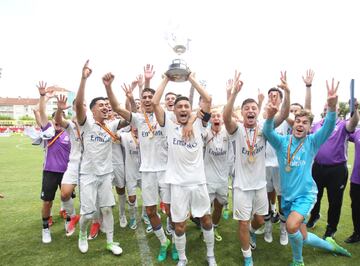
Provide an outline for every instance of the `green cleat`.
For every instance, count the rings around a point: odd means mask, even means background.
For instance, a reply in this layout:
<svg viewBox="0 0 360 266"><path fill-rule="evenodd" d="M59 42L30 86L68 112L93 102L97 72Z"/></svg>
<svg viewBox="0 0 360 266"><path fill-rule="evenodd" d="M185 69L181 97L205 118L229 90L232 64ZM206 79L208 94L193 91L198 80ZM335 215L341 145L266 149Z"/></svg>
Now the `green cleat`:
<svg viewBox="0 0 360 266"><path fill-rule="evenodd" d="M176 247L174 243L172 245L171 256L174 261L178 261L179 259L178 253Z"/></svg>
<svg viewBox="0 0 360 266"><path fill-rule="evenodd" d="M228 220L230 215L229 211L230 212L228 209L224 209L223 212L223 218L226 220Z"/></svg>
<svg viewBox="0 0 360 266"><path fill-rule="evenodd" d="M214 230L214 236L215 240L219 242L222 241L222 238L217 229L216 227Z"/></svg>
<svg viewBox="0 0 360 266"><path fill-rule="evenodd" d="M165 244L163 245L161 245L159 254L157 258L158 261L160 262L164 261L167 257L167 250L169 247L171 243L172 242L168 239L167 239Z"/></svg>
<svg viewBox="0 0 360 266"><path fill-rule="evenodd" d="M289 265L292 266L305 266L304 262L300 262L294 261Z"/></svg>
<svg viewBox="0 0 360 266"><path fill-rule="evenodd" d="M351 253L349 252L344 248L337 244L333 238L329 237L328 236L325 240L330 243L333 247L333 251L336 253L349 257L351 257Z"/></svg>

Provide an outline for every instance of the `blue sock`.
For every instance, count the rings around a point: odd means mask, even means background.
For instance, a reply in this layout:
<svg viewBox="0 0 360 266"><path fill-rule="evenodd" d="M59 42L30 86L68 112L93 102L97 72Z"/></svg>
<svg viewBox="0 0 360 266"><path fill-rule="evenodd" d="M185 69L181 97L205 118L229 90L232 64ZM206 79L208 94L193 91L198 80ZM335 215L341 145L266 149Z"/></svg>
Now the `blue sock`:
<svg viewBox="0 0 360 266"><path fill-rule="evenodd" d="M300 232L300 231L295 232L297 233L291 234L289 233L288 235L289 239L292 249L293 256L293 260L297 262L303 262L302 252L303 244L303 238L301 233Z"/></svg>
<svg viewBox="0 0 360 266"><path fill-rule="evenodd" d="M319 248L324 249L328 251L333 251L333 246L328 242L320 238L314 234L309 232L307 233L307 237L304 241L304 244Z"/></svg>

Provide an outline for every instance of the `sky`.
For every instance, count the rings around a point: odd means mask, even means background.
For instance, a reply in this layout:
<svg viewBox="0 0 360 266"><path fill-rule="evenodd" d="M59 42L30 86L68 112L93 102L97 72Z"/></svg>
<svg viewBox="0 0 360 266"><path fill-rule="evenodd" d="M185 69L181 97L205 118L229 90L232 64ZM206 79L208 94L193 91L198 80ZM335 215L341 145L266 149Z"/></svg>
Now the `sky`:
<svg viewBox="0 0 360 266"><path fill-rule="evenodd" d="M150 87L156 88L172 60L178 57L171 49L165 37L170 32L191 39L188 50L182 57L199 80L206 80L207 89L212 96L214 104L226 104L225 83L233 76L236 69L241 72L244 85L238 97L236 104L248 97L257 97L258 88L265 93L270 88L280 83L280 71L287 71L292 102L304 103L305 89L302 77L310 67L315 71L312 93L313 113L319 115L326 100L326 81L333 77L340 82L339 101L348 101L350 80L355 78L355 96L360 97L357 84L360 79L360 41L358 27L360 20L356 0L311 1L265 0L245 1L241 0L203 1L183 0L179 1L169 0L148 1L144 0L121 1L111 0L96 1L92 0L0 0L0 68L2 68L0 82L0 97L38 97L36 85L39 80L47 81L48 85L55 85L76 91L79 85L83 63L88 59L93 72L87 83L86 100L106 93L100 77L111 71L115 76L113 87L120 101L125 102L121 87L122 83L130 83L139 74L143 73L143 67L147 64L153 64L156 72ZM189 82L179 83L170 82L166 90L187 95L190 87Z"/></svg>

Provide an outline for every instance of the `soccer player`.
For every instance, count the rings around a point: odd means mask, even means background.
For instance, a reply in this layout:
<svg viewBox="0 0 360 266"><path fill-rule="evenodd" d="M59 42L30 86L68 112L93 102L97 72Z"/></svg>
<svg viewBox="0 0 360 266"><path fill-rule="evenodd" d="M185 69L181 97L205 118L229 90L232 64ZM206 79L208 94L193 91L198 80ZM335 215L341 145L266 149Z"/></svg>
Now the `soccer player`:
<svg viewBox="0 0 360 266"><path fill-rule="evenodd" d="M302 110L296 113L295 118L292 135L280 135L275 132L274 127L274 116L279 109L270 102L267 107L267 119L264 125L263 132L266 137L275 150L278 158L281 178L282 204L282 209L287 219L286 224L293 255L293 261L291 265L304 265L302 254L303 244L307 244L311 246L320 248L347 256L351 256L350 252L339 246L330 236L324 240L309 232L307 232L305 223L313 205L316 200L317 188L310 171L313 159L320 147L327 139L331 134L334 129L336 117L337 90L339 83L335 86L333 78L331 88L327 82L328 96L327 100L328 108L328 112L322 128L316 133L309 135L312 117L310 111Z"/></svg>
<svg viewBox="0 0 360 266"><path fill-rule="evenodd" d="M243 85L243 81L240 80L240 74L236 70L233 82L233 88L223 113L224 123L231 140L235 142L235 175L233 185L233 215L234 219L239 221L239 236L241 244L241 248L244 258L245 265L253 265L251 248L256 248L256 238L255 231L263 225L264 221L264 217L268 212L268 203L266 187L265 154L265 138L262 133L261 125L258 124L257 120L259 113L259 107L256 101L251 98L244 100L241 107L241 113L244 121L238 124L232 117L234 102ZM289 90L286 81L286 76L282 73L280 86L289 95ZM285 106L282 113L281 121L285 119L287 115Z"/></svg>
<svg viewBox="0 0 360 266"><path fill-rule="evenodd" d="M46 83L40 81L37 87L40 95L39 106L39 116L42 132L47 131L48 138L44 141L45 149L45 154L43 170L43 174L41 196L42 201L43 199L42 214L43 227L42 234L42 243L50 243L52 239L49 226L49 220L52 204L58 187L61 187L61 182L65 171L66 171L69 160L70 149L71 147L70 140L68 135L55 120L49 121L46 112L46 108L45 97L47 92L46 87ZM51 118L54 118L55 114L54 112Z"/></svg>
<svg viewBox="0 0 360 266"><path fill-rule="evenodd" d="M75 231L75 227L81 217L75 213L73 197L75 188L78 184L79 174L80 160L82 149L82 138L79 125L76 120L76 116L73 120L67 120L63 118L63 112L71 106L67 106L67 98L63 95L59 95L61 96L56 96L57 100L57 110L55 116L55 120L68 134L70 138L71 148L70 152L69 161L66 172L64 174L61 185L61 199L63 203L64 210L66 211L66 217L65 224L66 236L71 236ZM73 109L76 113L76 108L73 101ZM82 108L86 108L85 104Z"/></svg>
<svg viewBox="0 0 360 266"><path fill-rule="evenodd" d="M179 258L178 266L187 264L187 260L185 252L186 246L186 221L189 217L190 212L195 217L199 217L201 222L202 229L207 249L207 260L209 265L216 265L214 253L214 234L210 211L210 201L206 185L206 181L203 158L203 141L202 136L208 124L197 117L193 125L194 137L185 139L182 133L182 128L187 125L191 116L191 107L189 99L184 96L178 96L174 103L174 113L176 117L176 123L171 120L166 114L164 110L160 105L160 100L168 83L169 79L165 75L152 100L155 114L160 126L163 127L167 139L168 149L168 158L165 178L165 182L170 184L171 188L171 214L172 220L175 224L175 245L178 252ZM210 112L211 97L194 78L194 74L192 72L188 78L192 85L202 97L204 103L202 107L204 112Z"/></svg>
<svg viewBox="0 0 360 266"><path fill-rule="evenodd" d="M112 211L112 207L115 203L114 196L112 192L112 176L113 172L112 161L112 142L117 140L113 132L120 128L122 120L115 120L109 124L105 124L108 114L105 98L101 97L94 98L91 102L89 106L94 118L87 117L83 104L85 95L85 88L86 82L92 71L88 66L89 60L84 65L82 72L82 77L76 99L76 117L83 135L84 150L82 156L80 168L80 190L81 208L80 229L78 245L80 252L84 253L88 252L87 230L88 224L94 217L98 206L103 217L102 223L106 236L106 249L110 251L115 255L119 255L123 252L119 244L113 241L114 221Z"/></svg>

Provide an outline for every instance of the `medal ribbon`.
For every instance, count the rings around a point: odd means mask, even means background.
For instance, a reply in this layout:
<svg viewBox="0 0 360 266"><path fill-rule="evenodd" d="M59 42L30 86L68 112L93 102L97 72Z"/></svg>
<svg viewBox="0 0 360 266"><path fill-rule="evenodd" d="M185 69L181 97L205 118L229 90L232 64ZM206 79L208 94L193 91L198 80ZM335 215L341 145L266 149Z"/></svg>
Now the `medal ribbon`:
<svg viewBox="0 0 360 266"><path fill-rule="evenodd" d="M136 146L140 145L139 144L138 138L137 138L133 132L131 132L131 136L132 136L134 143L135 141Z"/></svg>
<svg viewBox="0 0 360 266"><path fill-rule="evenodd" d="M212 134L212 137L207 141L206 146L208 144L216 137L219 132L215 132L215 134L213 130L211 130Z"/></svg>
<svg viewBox="0 0 360 266"><path fill-rule="evenodd" d="M247 131L247 129L248 128L244 127L246 135L246 141L249 151L250 152L249 157L253 157L253 152L255 144L256 144L256 140L258 128L256 126L253 138L252 144L251 146L250 141Z"/></svg>
<svg viewBox="0 0 360 266"><path fill-rule="evenodd" d="M120 140L119 137L114 134L106 125L102 125L102 124L96 121L97 126L98 125L111 136L112 140L115 142Z"/></svg>
<svg viewBox="0 0 360 266"><path fill-rule="evenodd" d="M63 130L57 134L51 141L51 142L47 144L48 149L51 145L52 147L52 145L64 132L64 130Z"/></svg>
<svg viewBox="0 0 360 266"><path fill-rule="evenodd" d="M287 154L287 165L290 166L291 161L292 161L296 154L300 149L304 143L305 139L305 137L297 147L291 156L290 155L290 150L292 142L292 137L291 135L290 140L288 145Z"/></svg>
<svg viewBox="0 0 360 266"><path fill-rule="evenodd" d="M146 124L147 124L149 130L153 135L154 133L154 128L150 123L148 116L147 116L146 112L143 112Z"/></svg>

